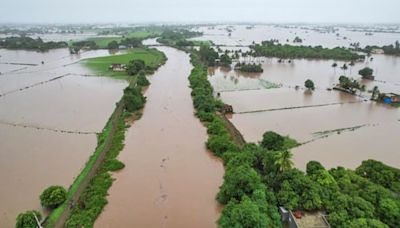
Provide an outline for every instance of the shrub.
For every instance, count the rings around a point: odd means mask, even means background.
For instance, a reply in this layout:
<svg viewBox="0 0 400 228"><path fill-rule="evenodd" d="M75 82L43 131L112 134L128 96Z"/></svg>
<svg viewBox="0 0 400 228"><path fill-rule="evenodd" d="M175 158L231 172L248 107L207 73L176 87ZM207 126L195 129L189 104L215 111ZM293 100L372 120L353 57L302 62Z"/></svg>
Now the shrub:
<svg viewBox="0 0 400 228"><path fill-rule="evenodd" d="M260 145L269 150L271 150L276 151L284 149L284 141L285 141L284 137L272 131L268 131L263 134L263 138Z"/></svg>
<svg viewBox="0 0 400 228"><path fill-rule="evenodd" d="M41 212L39 212L35 210L30 210L32 211L26 211L25 213L21 213L17 216L16 221L16 228L37 228L37 223L34 215L36 215L37 219L40 221L42 217L40 213Z"/></svg>
<svg viewBox="0 0 400 228"><path fill-rule="evenodd" d="M61 204L66 200L66 196L67 192L64 187L60 186L51 186L46 189L43 192L40 196L41 205L44 207L51 208L55 208Z"/></svg>

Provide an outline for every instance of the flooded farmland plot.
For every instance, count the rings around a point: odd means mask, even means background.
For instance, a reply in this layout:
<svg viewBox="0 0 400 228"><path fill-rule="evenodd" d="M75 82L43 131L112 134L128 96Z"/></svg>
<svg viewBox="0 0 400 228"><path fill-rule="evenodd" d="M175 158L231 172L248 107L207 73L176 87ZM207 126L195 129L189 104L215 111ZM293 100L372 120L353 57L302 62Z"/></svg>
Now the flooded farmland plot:
<svg viewBox="0 0 400 228"><path fill-rule="evenodd" d="M395 141L396 136L395 132L400 132L400 111L395 108L369 101L370 93L365 92L362 98L341 92L325 90L337 82L339 74L334 74L332 69L327 66L325 70L312 67L307 67L300 63L311 64L304 60L295 62L293 67L276 64L264 64L264 73L250 77L231 72L213 71L218 73L209 76L209 80L220 94L220 98L226 103L232 105L235 113L230 119L249 142L260 142L263 132L270 130L275 131L283 135L288 135L305 144L293 150L295 163L300 168L304 169L308 161L314 159L318 160L327 167L334 167L340 165L353 168L359 165L361 161L368 159L376 159L398 167L400 155L395 145L390 147L391 143L382 143ZM379 75L388 83L370 82L366 81L367 89L377 85L384 91L398 92L398 74L392 73L399 65L389 62L393 69L382 70ZM311 78L316 83L317 89L312 93L301 88L306 78ZM260 78L282 87L266 89L260 82ZM387 145L383 151L377 145ZM359 144L364 145L360 151ZM374 144L374 146L365 146L369 144ZM297 84L300 88L295 90ZM329 71L327 75L322 74ZM358 151L352 154L351 151Z"/></svg>
<svg viewBox="0 0 400 228"><path fill-rule="evenodd" d="M381 54L374 54L362 62L356 62L352 67L347 61L292 59L280 62L278 58L248 57L241 57L239 61L262 64L263 73L243 73L239 71L222 68L209 68L208 78L214 88L216 94L226 103L233 106L234 114L230 117L232 122L249 142L256 142L260 141L264 132L271 130L283 135L289 135L304 144L294 149L294 161L297 167L304 169L308 161L317 160L329 168L341 165L350 168L355 168L365 159L376 159L393 166L400 167L400 154L394 142L400 130L400 113L399 109L370 101L372 87L377 86L381 92L390 93L400 93L400 58ZM287 37L304 36L303 45L322 45L326 47L347 46L352 42L359 41L361 45L391 44L400 38L399 33L378 33L373 36L365 36L363 32L349 31L345 28L339 28L340 37L344 36L348 39L340 39L334 34L322 33L308 29L265 26L255 26L250 29L243 26L233 26L228 28L232 30L229 36L225 25L206 28L202 27L198 30L204 31L204 36L196 39L212 40L215 44L225 45L228 50L230 45L250 45L252 41L259 42L263 40L277 39L284 43L292 43L285 41ZM341 74L358 80L367 87L365 92L358 92L356 96L330 89L338 84ZM369 67L374 70L375 81L362 80L358 72L365 67ZM309 78L314 82L316 89L312 93L304 88L304 82ZM340 68L345 64L349 66L346 70ZM337 63L338 67L332 67L333 63Z"/></svg>
<svg viewBox="0 0 400 228"><path fill-rule="evenodd" d="M41 210L39 196L42 191L50 185L61 185L68 188L97 145L96 133L100 132L114 109L115 105L122 95L122 91L127 85L126 81L103 77L90 77L80 76L94 73L76 61L83 58L108 55L108 51L92 51L83 53L79 56L70 55L68 49L59 49L43 53L24 51L15 51L0 49L0 91L1 95L0 100L0 174L5 184L0 189L0 227L10 227L14 225L17 214L28 209L34 209Z"/></svg>

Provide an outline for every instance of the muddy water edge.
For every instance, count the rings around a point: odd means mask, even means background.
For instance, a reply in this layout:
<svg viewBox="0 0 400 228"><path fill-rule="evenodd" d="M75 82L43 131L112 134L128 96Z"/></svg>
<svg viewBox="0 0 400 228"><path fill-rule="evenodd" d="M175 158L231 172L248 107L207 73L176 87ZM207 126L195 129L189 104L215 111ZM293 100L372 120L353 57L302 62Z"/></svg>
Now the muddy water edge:
<svg viewBox="0 0 400 228"><path fill-rule="evenodd" d="M145 93L147 101L142 118L136 122L127 132L124 150L120 154L119 158L126 166L123 170L113 175L116 179L110 190L108 199L109 203L96 222L95 227L215 227L219 214L219 205L215 200L215 196L221 183L224 171L221 161L213 156L205 147L207 136L206 129L195 116L189 87L188 76L192 67L189 61L189 56L185 53L169 47L159 47L158 49L166 54L168 61L151 78L151 85Z"/></svg>

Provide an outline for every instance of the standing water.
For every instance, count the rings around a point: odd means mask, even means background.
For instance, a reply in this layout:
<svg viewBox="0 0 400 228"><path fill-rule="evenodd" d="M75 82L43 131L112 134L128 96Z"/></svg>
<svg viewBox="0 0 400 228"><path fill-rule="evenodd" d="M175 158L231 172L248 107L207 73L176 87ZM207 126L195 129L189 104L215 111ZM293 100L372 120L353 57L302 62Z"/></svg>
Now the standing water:
<svg viewBox="0 0 400 228"><path fill-rule="evenodd" d="M160 51L164 52L168 58L167 63L157 71L151 80L151 85L146 92L147 101L142 118L134 124L128 131L125 143L126 145L119 158L126 166L123 170L113 175L116 179L109 193L108 204L96 223L96 227L215 227L219 214L219 206L215 200L215 196L222 181L223 171L222 163L206 150L204 143L207 139L206 129L195 117L190 92L188 78L191 68L188 55L173 48L161 47Z"/></svg>

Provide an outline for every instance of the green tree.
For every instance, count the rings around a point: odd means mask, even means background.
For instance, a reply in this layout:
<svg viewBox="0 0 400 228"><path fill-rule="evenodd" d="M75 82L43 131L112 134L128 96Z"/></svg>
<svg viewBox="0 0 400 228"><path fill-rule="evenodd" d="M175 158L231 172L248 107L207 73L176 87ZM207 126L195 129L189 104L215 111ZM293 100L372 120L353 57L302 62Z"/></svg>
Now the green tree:
<svg viewBox="0 0 400 228"><path fill-rule="evenodd" d="M356 219L348 221L347 221L343 227L350 228L358 228L363 227L368 228L389 228L389 226L385 224L378 220L374 219L362 218L358 218L360 219Z"/></svg>
<svg viewBox="0 0 400 228"><path fill-rule="evenodd" d="M118 49L119 47L119 45L117 41L113 40L114 41L109 42L107 46L109 50L110 49Z"/></svg>
<svg viewBox="0 0 400 228"><path fill-rule="evenodd" d="M283 172L291 169L293 165L293 161L292 160L293 154L288 150L284 150L286 151L279 152L276 156L275 164L279 172Z"/></svg>
<svg viewBox="0 0 400 228"><path fill-rule="evenodd" d="M309 90L314 90L315 89L314 82L312 80L308 79L305 81L305 87Z"/></svg>
<svg viewBox="0 0 400 228"><path fill-rule="evenodd" d="M366 67L364 68L359 71L359 76L360 74L363 78L367 78L367 79L373 76L373 69L369 68L370 67Z"/></svg>
<svg viewBox="0 0 400 228"><path fill-rule="evenodd" d="M261 182L261 178L257 172L252 168L247 166L232 167L226 170L224 177L224 182L220 189L219 193L217 195L217 199L220 203L225 204L234 199L240 201L245 196L251 196L255 190L265 187Z"/></svg>
<svg viewBox="0 0 400 228"><path fill-rule="evenodd" d="M278 151L284 149L284 145L285 139L284 137L272 131L268 131L263 134L263 138L261 142L261 146L269 150Z"/></svg>
<svg viewBox="0 0 400 228"><path fill-rule="evenodd" d="M225 53L221 55L220 60L221 65L226 67L230 67L231 63L232 65L232 60L228 54Z"/></svg>
<svg viewBox="0 0 400 228"><path fill-rule="evenodd" d="M325 168L319 163L321 162L315 161L310 161L307 163L306 170L307 175L312 175L316 174L321 170L325 170Z"/></svg>
<svg viewBox="0 0 400 228"><path fill-rule="evenodd" d="M37 218L40 221L42 217L40 213L41 212L39 212L35 210L30 210L32 211L26 211L25 213L21 213L17 216L16 221L16 228L37 228L37 222L35 218L35 214Z"/></svg>
<svg viewBox="0 0 400 228"><path fill-rule="evenodd" d="M44 207L51 208L55 208L61 204L66 200L66 196L67 192L64 187L60 186L51 186L46 189L43 192L40 196L41 205Z"/></svg>
<svg viewBox="0 0 400 228"><path fill-rule="evenodd" d="M247 197L244 197L242 201L238 203L234 201L230 201L224 208L221 216L218 222L219 227L224 228L260 228L271 227L270 221L267 215L261 212L257 204Z"/></svg>
<svg viewBox="0 0 400 228"><path fill-rule="evenodd" d="M293 210L298 208L299 198L299 197L295 191L292 188L290 184L286 179L282 184L281 187L280 191L277 193L277 197L279 204L284 206L286 209Z"/></svg>
<svg viewBox="0 0 400 228"><path fill-rule="evenodd" d="M140 59L134 59L136 60L131 60L127 66L127 71L129 75L133 75L137 74L142 71L145 70L146 66L144 61Z"/></svg>

